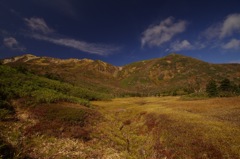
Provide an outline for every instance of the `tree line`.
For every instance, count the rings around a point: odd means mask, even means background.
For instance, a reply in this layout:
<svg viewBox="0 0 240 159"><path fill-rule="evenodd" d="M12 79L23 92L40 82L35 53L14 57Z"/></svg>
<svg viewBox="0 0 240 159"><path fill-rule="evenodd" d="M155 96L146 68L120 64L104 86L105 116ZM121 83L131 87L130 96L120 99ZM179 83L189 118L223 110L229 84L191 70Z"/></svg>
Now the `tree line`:
<svg viewBox="0 0 240 159"><path fill-rule="evenodd" d="M224 79L219 82L216 82L216 80L212 79L207 83L206 87L206 91L209 97L227 97L240 95L240 85L235 84L233 81L231 81L227 78Z"/></svg>

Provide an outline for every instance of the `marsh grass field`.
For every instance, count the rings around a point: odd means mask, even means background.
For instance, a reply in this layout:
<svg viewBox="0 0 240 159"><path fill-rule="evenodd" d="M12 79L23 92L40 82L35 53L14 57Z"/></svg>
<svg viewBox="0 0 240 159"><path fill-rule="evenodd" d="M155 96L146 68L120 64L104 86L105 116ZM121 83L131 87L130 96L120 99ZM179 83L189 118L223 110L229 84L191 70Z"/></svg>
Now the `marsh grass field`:
<svg viewBox="0 0 240 159"><path fill-rule="evenodd" d="M145 97L141 98L117 98L107 101L97 101L91 102L91 107L87 108L78 104L73 104L64 102L49 104L45 104L26 109L22 103L15 101L17 121L4 121L0 122L1 130L1 136L5 138L15 149L15 158L39 158L46 159L51 158L64 159L68 158L85 159L95 158L100 159L240 159L240 97L222 98L214 98L199 100L187 100L180 97Z"/></svg>
<svg viewBox="0 0 240 159"><path fill-rule="evenodd" d="M208 158L214 159L227 158L235 159L240 158L240 97L226 98L217 98L201 100L183 100L179 97L147 97L145 98L121 98L106 102L100 101L92 103L106 116L106 121L97 126L101 131L101 141L117 150L120 154L121 158L193 158Z"/></svg>

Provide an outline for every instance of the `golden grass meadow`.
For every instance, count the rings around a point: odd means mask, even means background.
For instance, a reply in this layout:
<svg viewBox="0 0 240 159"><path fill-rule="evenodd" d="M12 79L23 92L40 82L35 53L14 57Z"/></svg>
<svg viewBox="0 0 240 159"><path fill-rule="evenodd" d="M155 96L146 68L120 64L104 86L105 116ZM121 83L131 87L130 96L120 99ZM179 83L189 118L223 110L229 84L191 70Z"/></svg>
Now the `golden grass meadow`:
<svg viewBox="0 0 240 159"><path fill-rule="evenodd" d="M77 104L61 103L42 105L42 108L46 107L46 110L37 108L26 109L21 106L21 101L15 102L18 106L17 113L19 121L15 122L10 122L6 125L2 120L1 125L5 137L11 145L18 148L16 156L20 157L24 155L30 158L76 158L83 159L87 158L120 159L187 159L237 159L240 155L240 97L220 98L214 98L199 100L187 100L180 97L133 97L131 98L117 98L107 101L93 101L90 109ZM76 135L80 133L80 137ZM57 118L53 120L52 117Z"/></svg>
<svg viewBox="0 0 240 159"><path fill-rule="evenodd" d="M239 158L240 154L240 97L226 98L218 98L202 100L183 100L179 97L147 97L143 98L121 98L106 102L93 102L105 115L108 120L98 127L102 129L102 134L106 136L106 143L111 144L117 151L129 153L122 158L129 158L126 156L131 156L134 158L211 158Z"/></svg>
<svg viewBox="0 0 240 159"><path fill-rule="evenodd" d="M8 147L3 147L2 149L14 154L14 158L65 159L86 159L90 158L109 159L215 159L240 159L240 97L194 99L177 96L170 96L168 97L138 97L118 98L102 101L91 101L89 107L83 106L78 103L60 102L39 104L36 106L25 106L28 104L27 99L22 99L14 100L12 104L16 112L14 119L0 121L0 134L5 143L9 143L14 148Z"/></svg>

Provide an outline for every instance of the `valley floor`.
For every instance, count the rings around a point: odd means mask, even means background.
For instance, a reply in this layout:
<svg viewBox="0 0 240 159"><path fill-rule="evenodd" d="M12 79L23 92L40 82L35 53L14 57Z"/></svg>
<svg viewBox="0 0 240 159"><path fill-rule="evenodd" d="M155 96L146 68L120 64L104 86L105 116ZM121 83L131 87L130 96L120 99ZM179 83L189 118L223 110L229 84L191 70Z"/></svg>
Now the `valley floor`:
<svg viewBox="0 0 240 159"><path fill-rule="evenodd" d="M182 100L178 97L163 97L159 98L153 97L147 98L131 98L115 99L110 102L93 102L106 116L109 121L99 126L102 130L108 144L115 148L118 152L122 152L123 158L127 158L127 156L131 156L135 158L214 158L218 159L223 158L240 158L240 97L230 98L219 98L203 100L189 101ZM103 136L101 140L106 140Z"/></svg>
<svg viewBox="0 0 240 159"><path fill-rule="evenodd" d="M173 158L180 159L238 159L240 155L240 97L224 98L216 98L201 100L184 100L179 97L147 97L145 98L119 98L108 101L98 101L92 102L93 108L101 118L94 119L87 128L91 130L87 139L70 136L62 135L55 136L48 133L40 133L36 132L30 136L25 135L27 128L38 123L38 119L33 119L27 110L22 109L18 110L18 121L12 122L6 121L1 123L0 127L4 128L1 135L10 143L17 148L18 155L24 154L30 158L77 158L122 159L126 158L147 159L169 159ZM78 105L69 105L62 103L61 107L65 107L77 109L83 109L83 107ZM63 127L55 131L63 131ZM81 135L85 135L81 129ZM75 133L77 133L71 129Z"/></svg>

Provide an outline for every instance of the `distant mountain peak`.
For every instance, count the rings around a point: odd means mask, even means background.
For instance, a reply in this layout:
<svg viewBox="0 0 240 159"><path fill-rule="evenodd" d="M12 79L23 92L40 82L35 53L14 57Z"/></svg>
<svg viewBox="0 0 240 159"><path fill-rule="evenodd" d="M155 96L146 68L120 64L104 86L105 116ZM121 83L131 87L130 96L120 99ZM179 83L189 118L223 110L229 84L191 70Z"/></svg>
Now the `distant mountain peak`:
<svg viewBox="0 0 240 159"><path fill-rule="evenodd" d="M26 62L34 59L41 58L39 57L38 57L32 54L24 54L24 55L12 57L12 58L5 59L3 60L3 64L5 64L19 61L24 62Z"/></svg>
<svg viewBox="0 0 240 159"><path fill-rule="evenodd" d="M166 56L162 58L171 57L187 57L189 56L185 56L181 54L173 53L171 53Z"/></svg>
<svg viewBox="0 0 240 159"><path fill-rule="evenodd" d="M89 59L85 58L83 59L80 60L82 61L87 62L91 63L89 62L94 62L94 60Z"/></svg>

